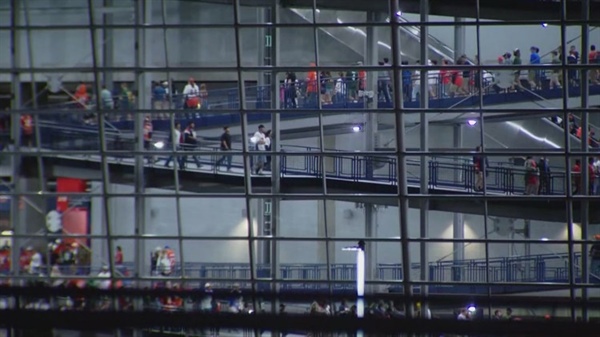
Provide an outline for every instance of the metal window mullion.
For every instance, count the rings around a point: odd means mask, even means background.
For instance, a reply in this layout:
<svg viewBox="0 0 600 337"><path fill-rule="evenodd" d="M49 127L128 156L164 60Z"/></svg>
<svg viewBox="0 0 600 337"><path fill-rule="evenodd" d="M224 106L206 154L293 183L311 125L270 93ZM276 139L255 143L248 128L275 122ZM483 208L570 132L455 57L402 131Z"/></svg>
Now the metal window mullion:
<svg viewBox="0 0 600 337"><path fill-rule="evenodd" d="M420 64L429 66L429 62L428 27L422 24L429 21L429 0L420 0ZM429 217L429 206L430 204L428 199L422 199L420 203L419 216L419 236L425 239L428 235ZM429 151L429 115L421 111L420 116L420 151L425 154ZM420 107L423 109L428 109L429 103L429 71L426 69L419 72L420 82ZM425 155L421 155L420 160L420 194L429 194L429 157ZM422 281L429 281L429 267L427 243L420 243L420 276ZM429 291L428 286L424 285L420 288L421 294L424 298L428 297ZM421 310L425 312L429 309L427 301L423 300L421 306ZM395 16L395 13L390 14Z"/></svg>
<svg viewBox="0 0 600 337"><path fill-rule="evenodd" d="M182 211L180 193L180 183L178 170L180 169L179 162L179 152L175 145L174 137L175 119L175 113L171 111L169 113L170 129L169 138L170 140L172 153L171 154L173 161L173 177L175 185L174 191L175 195L176 220L177 232L177 239L180 255L180 273L181 279L186 279L185 256L183 237ZM165 65L167 68L166 77L169 84L169 93L168 97L169 101L169 109L171 108L173 92L172 93L171 77L171 73L169 70L169 58L167 38L167 32L165 28L163 28L163 45L164 49ZM165 0L161 0L161 20L164 25L167 21L167 12Z"/></svg>
<svg viewBox="0 0 600 337"><path fill-rule="evenodd" d="M242 59L240 31L240 0L234 0L233 2L236 56L236 69L238 77L238 88L240 100L240 106L242 137L244 164L245 195L246 209L246 215L248 227L248 245L250 269L251 295L254 309L258 310L258 303L256 295L257 290L256 279L256 262L254 248L255 241L251 210L251 201L252 191L250 158L248 153L249 145L247 137L248 126L246 106L244 78L242 70Z"/></svg>
<svg viewBox="0 0 600 337"><path fill-rule="evenodd" d="M101 99L100 95L96 95L96 110L99 130L100 154L101 155L103 195L103 208L105 219L104 224L105 224L108 255L111 282L114 284L117 271L115 268L114 259L112 252L113 251L112 230L109 203L109 199L105 196L109 193L110 174L104 151L106 150L104 114L103 110L97 109L100 107ZM96 50L97 44L95 31L92 27L94 20L94 9L93 0L88 0L88 14L91 49L92 51L92 62L94 70L94 84L97 92L100 92L101 87L100 80L100 74L97 69L98 63ZM118 301L113 297L113 307L118 310ZM116 330L116 334L119 335L120 331Z"/></svg>
<svg viewBox="0 0 600 337"><path fill-rule="evenodd" d="M396 121L396 142L397 164L396 168L398 183L398 192L400 236L401 245L403 278L402 282L405 301L405 311L407 318L413 317L413 304L410 271L411 269L408 230L408 209L409 211L407 185L405 144L403 106L403 97L399 90L394 90L395 111ZM400 66L401 63L399 25L397 20L390 20L392 29L392 58L394 77L394 87L397 88L402 85L401 79ZM391 0L392 13L399 12L399 0Z"/></svg>
<svg viewBox="0 0 600 337"><path fill-rule="evenodd" d="M33 146L37 152L41 152L41 143L40 122L38 115L34 115L33 118L35 138ZM31 29L26 29L27 35L26 42L27 40L28 64L30 68L34 68L35 61L34 63L35 54L33 48ZM31 89L33 109L38 111L37 92L36 84L37 86L36 75L34 71L30 71ZM37 168L39 183L39 191L45 191L45 185L44 181L45 177L43 161L41 157L36 157L37 161ZM25 12L24 13L25 25L29 28L31 24L29 6L29 0L22 0L23 2Z"/></svg>
<svg viewBox="0 0 600 337"><path fill-rule="evenodd" d="M12 146L15 152L12 156L8 155L11 160L11 168L12 176L8 191L14 194L9 198L10 202L10 222L13 230L13 234L21 235L22 229L22 224L19 204L21 199L20 190L20 169L22 158L19 154L20 150L21 131L20 120L20 115L14 112L20 110L22 101L20 74L13 72L11 77L13 95L11 105L12 112L10 116L11 120L11 130ZM10 37L11 67L16 68L21 61L20 52L21 52L20 33L12 29ZM13 236L13 240L11 252L11 268L10 272L12 276L16 276L20 274L19 266L20 256L17 247L21 247L22 243L18 236ZM20 19L18 8L19 4L19 0L11 0L11 27L15 27L18 23ZM15 308L20 307L19 299L15 297ZM11 283L16 286L21 286L18 281Z"/></svg>
<svg viewBox="0 0 600 337"><path fill-rule="evenodd" d="M580 137L581 145L581 151L586 155L589 151L589 134L588 130L589 124L589 102L588 98L589 92L589 86L588 69L581 71L580 95L581 101L581 108L585 109L581 117L582 136ZM587 66L588 62L589 38L590 0L582 0L582 19L586 22L581 26L582 52L582 64ZM588 200L581 200L580 204L581 236L584 240L588 240L589 230L589 215L590 207ZM583 155L582 162L581 173L582 183L581 181L583 195L590 195L590 183L593 183L594 176L589 174L588 165L588 157ZM580 283L589 283L588 255L588 245L584 243L582 247L581 262L581 279ZM589 322L589 314L588 307L589 293L587 288L582 288L582 318L584 322ZM573 255L571 264L575 265L574 257Z"/></svg>
<svg viewBox="0 0 600 337"><path fill-rule="evenodd" d="M485 164L487 159L485 141L485 135L484 114L482 110L484 105L483 100L483 75L481 70L477 70L477 74L479 85L477 89L478 91L478 109L480 109L479 118L480 127L479 130L479 139L481 146L481 155L483 156L484 168L482 180L483 182L483 194L487 195L487 181L486 172L487 168ZM489 255L490 251L489 244L489 234L488 225L489 207L488 200L484 200L483 222L485 243L484 244L484 254L486 270L485 277L486 283L490 284L489 265ZM477 0L476 5L476 40L477 60L476 60L478 67L481 63L481 33L480 29L481 17L481 7L480 0ZM487 299L491 300L492 292L492 287L488 286L486 290ZM492 308L488 306L488 318L491 318L492 312Z"/></svg>
<svg viewBox="0 0 600 337"><path fill-rule="evenodd" d="M565 140L564 156L565 160L566 182L566 197L567 229L569 262L568 274L569 282L570 314L572 321L576 321L577 316L575 304L576 299L575 282L574 252L573 241L574 237L573 232L573 197L571 179L572 175L569 155L570 151L570 135L568 127L564 127L563 133ZM561 0L561 17L560 22L561 36L561 60L563 84L563 120L568 124L568 117L569 79L567 61L566 31L567 25L567 7L566 0Z"/></svg>
<svg viewBox="0 0 600 337"><path fill-rule="evenodd" d="M136 194L134 201L134 232L137 234L146 234L146 201L148 197L145 194L145 178L144 155L145 153L143 139L144 116L142 112L141 113L136 105L134 112L134 147L137 151L134 155L134 190ZM146 76L142 76L140 71L144 56L143 54L145 46L143 32L137 27L134 32L134 59L136 71L135 74L135 80L138 90L144 90L144 84L140 82ZM135 275L138 277L144 273L144 268L146 252L146 240L136 239L134 244L135 250ZM143 0L135 0L136 9L134 13L135 22L139 25L144 16ZM141 306L142 302L137 304ZM142 49L139 45L142 44Z"/></svg>
<svg viewBox="0 0 600 337"><path fill-rule="evenodd" d="M328 219L327 200L325 197L321 202L323 206L323 220L325 240L325 247L326 269L327 267L326 277L329 297L333 294L331 259L330 253L332 244L331 244L328 226ZM316 96L315 98L317 103L319 136L319 149L321 153L325 153L325 137L321 96L321 83L319 71L315 69L316 73ZM312 13L313 19L311 24L313 33L313 40L315 63L317 67L320 65L319 49L319 29L317 25L317 0L312 0ZM327 175L325 163L326 157L321 155L318 162L318 167L321 173L321 182L323 190L323 194L327 196Z"/></svg>

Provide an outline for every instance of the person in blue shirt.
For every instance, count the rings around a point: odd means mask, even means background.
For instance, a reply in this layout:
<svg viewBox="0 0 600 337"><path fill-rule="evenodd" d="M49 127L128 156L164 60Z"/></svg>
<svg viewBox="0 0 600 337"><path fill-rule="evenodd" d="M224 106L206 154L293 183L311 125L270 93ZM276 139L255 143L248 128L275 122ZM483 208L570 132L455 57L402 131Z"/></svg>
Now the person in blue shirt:
<svg viewBox="0 0 600 337"><path fill-rule="evenodd" d="M162 110L167 96L166 89L162 86L160 82L154 82L153 89L153 96L152 94L153 101L153 105L155 110Z"/></svg>
<svg viewBox="0 0 600 337"><path fill-rule="evenodd" d="M412 75L411 71L407 69L403 69L402 72L402 77L403 93L404 99L407 103L411 101L412 93L411 79ZM401 61L403 66L407 66L409 62L405 61Z"/></svg>
<svg viewBox="0 0 600 337"><path fill-rule="evenodd" d="M528 74L528 78L531 89L540 89L541 70L530 69ZM539 53L539 48L532 46L530 49L531 54L530 55L530 65L538 65L542 62Z"/></svg>

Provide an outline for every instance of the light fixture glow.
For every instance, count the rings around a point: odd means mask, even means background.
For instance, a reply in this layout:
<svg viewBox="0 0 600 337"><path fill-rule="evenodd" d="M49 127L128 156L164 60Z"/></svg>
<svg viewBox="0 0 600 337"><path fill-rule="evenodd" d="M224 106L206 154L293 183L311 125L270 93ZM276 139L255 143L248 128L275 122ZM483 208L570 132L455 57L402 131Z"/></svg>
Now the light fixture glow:
<svg viewBox="0 0 600 337"><path fill-rule="evenodd" d="M545 237L540 239L542 240L540 241L548 241L549 239Z"/></svg>
<svg viewBox="0 0 600 337"><path fill-rule="evenodd" d="M159 149L163 149L165 145L163 141L159 141L154 144L155 148Z"/></svg>
<svg viewBox="0 0 600 337"><path fill-rule="evenodd" d="M543 23L541 24L543 28L545 28L549 25L547 23Z"/></svg>
<svg viewBox="0 0 600 337"><path fill-rule="evenodd" d="M476 307L472 305L467 308L468 312L472 313L476 311Z"/></svg>
<svg viewBox="0 0 600 337"><path fill-rule="evenodd" d="M356 273L357 273L356 277L357 283L357 294L360 298L364 296L365 286L365 254L363 250L358 248L357 253L357 263L356 261L357 266ZM358 316L361 317L363 316Z"/></svg>
<svg viewBox="0 0 600 337"><path fill-rule="evenodd" d="M359 132L361 131L361 127L357 125L356 125L352 127L352 130L355 132Z"/></svg>
<svg viewBox="0 0 600 337"><path fill-rule="evenodd" d="M546 138L544 138L537 136L536 135L517 124L513 122L507 120L506 124L517 130L521 132L525 135L537 141L542 142L549 145L554 148L558 149L561 147L555 143L554 143Z"/></svg>
<svg viewBox="0 0 600 337"><path fill-rule="evenodd" d="M468 119L467 123L469 126L473 126L477 124L477 120L471 120L473 119L469 120Z"/></svg>
<svg viewBox="0 0 600 337"><path fill-rule="evenodd" d="M402 11L400 10L396 12L396 16L400 17L401 15L402 17Z"/></svg>
<svg viewBox="0 0 600 337"><path fill-rule="evenodd" d="M347 247L342 248L343 251L356 251L356 284L357 300L356 304L357 312L357 317L361 318L364 317L365 305L364 306L365 283L365 243L362 239L361 241L359 241L357 246L353 246ZM363 337L363 333L360 329L357 333L357 337Z"/></svg>

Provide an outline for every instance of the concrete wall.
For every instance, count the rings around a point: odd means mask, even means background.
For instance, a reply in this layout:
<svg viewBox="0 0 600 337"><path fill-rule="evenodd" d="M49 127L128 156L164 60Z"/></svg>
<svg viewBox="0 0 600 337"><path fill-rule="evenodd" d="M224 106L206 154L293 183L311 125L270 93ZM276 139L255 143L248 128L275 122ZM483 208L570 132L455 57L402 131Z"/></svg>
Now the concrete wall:
<svg viewBox="0 0 600 337"><path fill-rule="evenodd" d="M191 198L180 198L183 252L177 240L152 239L152 235L178 235L176 199L148 197L146 201L145 232L146 238L144 243L147 254L157 246L170 245L187 262L220 263L248 263L248 246L245 240L248 234L248 224L245 217L246 211L245 199ZM281 237L302 238L307 240L287 242L280 245L280 263L325 263L325 243L314 241L311 237L324 237L323 222L323 205L321 201L281 201L280 232ZM335 223L329 226L329 236L334 237L365 237L365 211L353 203L328 201L326 208L327 218ZM111 235L134 235L134 197L116 197L109 200ZM400 236L398 207L378 207L374 222L376 238L396 238ZM452 238L452 213L432 211L429 215L429 230L431 238ZM532 221L532 239L567 239L565 224ZM378 263L401 263L401 257L399 241L374 244ZM481 239L485 236L482 216L465 215L465 238ZM510 246L506 243L489 245L490 258L525 254L523 245ZM452 243L427 244L430 261L451 260ZM340 253L341 248L355 242L334 242L331 257L333 263L353 263L354 255ZM564 245L548 244L531 244L531 254L564 253L567 249ZM419 238L419 210L409 209L409 237ZM485 250L484 244L466 244L465 259L483 258ZM103 223L102 216L98 214L98 208L102 206L100 200L92 200L92 231L100 235L103 229L97 230L96 226ZM125 253L125 260L132 261L134 257L134 240L118 239L113 244L122 246ZM108 260L107 243L97 242L92 248L99 253L100 258ZM236 237L240 240L185 240L192 235L209 238L220 237ZM132 187L112 184L111 193L132 193ZM251 205L252 229L257 234L258 224L256 207ZM411 262L419 262L418 244L411 244ZM489 239L506 239L509 237L491 233ZM173 193L167 190L150 189L147 193ZM576 237L580 237L580 229L576 227ZM522 226L522 222L517 221L516 227Z"/></svg>
<svg viewBox="0 0 600 337"><path fill-rule="evenodd" d="M165 30L158 28L146 30L146 63L141 65L148 67L237 67L235 32L234 28L174 28ZM43 30L37 29L28 34L20 30L21 67L29 67L31 58L32 66L42 68L69 67L93 67L91 32L87 29L77 30ZM211 24L233 24L233 6L187 1L167 1L166 22L170 24L192 24L196 23ZM89 23L87 9L81 9L81 2L66 1L58 7L51 0L31 0L29 6L31 10L29 21L32 25L85 25ZM278 65L306 66L315 61L314 35L312 28L283 28L279 30L281 43ZM135 67L135 29L109 29L110 36L104 36L102 30L96 31L97 63L102 66L103 58L102 49L113 45L113 67ZM329 35L319 32L320 52L320 61L327 64L353 64L363 58L354 51ZM246 66L263 65L262 51L265 41L263 28L245 28L240 31L241 65ZM200 81L237 81L236 72L191 72L179 73L175 71L170 73L170 77L180 80L193 76ZM134 23L131 1L115 3L124 10L111 16L114 24L127 25ZM254 7L241 7L241 21L245 23L261 23L259 14L262 10ZM64 81L93 80L92 74L83 74L76 70L71 73L61 74ZM162 24L161 6L148 1L152 5L150 24ZM0 67L10 67L10 48L1 48L0 53ZM134 80L134 72L114 73L114 81ZM0 34L0 45L10 45L10 33L3 30ZM0 12L0 21L10 24L10 14L7 10ZM167 78L166 72L155 72L150 77L154 79ZM294 21L293 13L287 12L282 18L283 22ZM245 80L257 80L257 73L245 73ZM9 74L1 74L0 81L9 81ZM96 25L101 23L102 15L95 15ZM46 76L40 72L37 81L44 81ZM29 53L29 45L33 48Z"/></svg>
<svg viewBox="0 0 600 337"><path fill-rule="evenodd" d="M540 54L546 54L561 45L561 37L560 28L556 26L543 27L541 21L538 25L490 26L481 26L480 31L480 41L481 59L484 63L497 64L496 58L506 52L511 52L516 48L520 48L524 59L524 64L528 63L529 48L533 45L540 48ZM429 28L429 33L445 44L453 48L454 44L454 28L450 26L434 26ZM466 26L465 53L472 58L477 54L477 34L475 26ZM570 45L576 45L581 53L581 27L567 27L566 42L575 39ZM590 32L590 44L598 43L600 39L600 29L595 29ZM451 26L454 22L454 18L438 16L430 16L430 21L436 21L447 22ZM418 14L410 14L406 13L402 15L410 21L416 22L420 20Z"/></svg>

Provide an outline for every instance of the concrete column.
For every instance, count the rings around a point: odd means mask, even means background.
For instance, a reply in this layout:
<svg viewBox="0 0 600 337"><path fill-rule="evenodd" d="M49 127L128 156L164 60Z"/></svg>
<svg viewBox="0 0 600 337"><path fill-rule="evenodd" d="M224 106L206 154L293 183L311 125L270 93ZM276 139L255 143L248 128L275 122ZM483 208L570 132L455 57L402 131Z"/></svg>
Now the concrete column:
<svg viewBox="0 0 600 337"><path fill-rule="evenodd" d="M461 55L466 54L466 48L465 44L466 38L466 26L456 25L454 28L454 61L456 61ZM459 24L465 22L465 18L454 18L455 23Z"/></svg>
<svg viewBox="0 0 600 337"><path fill-rule="evenodd" d="M366 30L367 35L365 49L365 65L370 66L377 66L379 60L380 60L378 40L378 35L379 27L367 27ZM374 92L373 101L369 104L365 98L366 108L377 108L378 100L377 82L378 80L378 71L367 72L366 91ZM380 22L380 17L379 13L373 12L367 12L368 22ZM369 116L365 116L365 121L370 124Z"/></svg>
<svg viewBox="0 0 600 337"><path fill-rule="evenodd" d="M420 117L420 151L429 151L428 137L429 139L429 116L426 112L421 112ZM428 65L429 39L428 26L421 24L420 31L420 51L421 49L420 62L422 66ZM421 280L425 281L429 281L429 257L427 243L420 243L420 268ZM420 211L420 238L428 238L429 200L421 200ZM421 194L428 194L429 180L429 158L426 156L421 156L420 189ZM428 108L429 95L428 88L428 72L425 70L420 72L420 106L423 110ZM429 0L420 0L420 21L424 23L429 20ZM428 286L421 286L421 295L428 296ZM428 309L428 304L424 302L421 309L425 313Z"/></svg>
<svg viewBox="0 0 600 337"><path fill-rule="evenodd" d="M100 197L92 197L90 201L91 206L90 221L90 231L91 235L100 235L105 236L106 232L105 230L107 221L114 223L105 218L103 210L104 208L104 198ZM92 251L91 260L91 268L95 270L99 268L105 263L108 252L108 247L104 239L91 239L91 246ZM98 182L91 182L91 191L100 191L102 187L102 183Z"/></svg>
<svg viewBox="0 0 600 337"><path fill-rule="evenodd" d="M136 39L135 43L136 61L136 67L147 67L150 65L151 55L151 49L148 47L152 44L151 37L151 33L138 28L135 33ZM136 83L137 95L136 103L138 109L148 110L151 109L151 103L150 99L152 90L150 77L146 70L137 69ZM152 20L152 1L148 1L138 0L136 7L136 22L140 24L150 24Z"/></svg>
<svg viewBox="0 0 600 337"><path fill-rule="evenodd" d="M366 65L375 67L380 59L378 42L379 28L377 27L367 27L367 39L365 55L366 55ZM376 146L375 139L378 129L378 121L376 113L366 113L364 119L366 124L365 127L365 151L373 151ZM377 82L378 72L372 72L367 75L366 91L372 91L375 93L373 101L367 107L371 109L377 108L378 99L377 98ZM369 22L379 22L381 17L377 12L368 12L367 14ZM368 162L366 166L367 176L372 176L373 167Z"/></svg>
<svg viewBox="0 0 600 337"><path fill-rule="evenodd" d="M371 112L367 112L365 118L365 151L375 151L378 131L378 120L377 113ZM367 65L376 65L380 59L378 41L379 27L367 27L367 43L366 47ZM365 262L366 280L374 280L376 276L377 260L377 243L373 242L368 242L366 247L367 253L365 254L366 258ZM376 227L375 223L376 209L374 204L364 203L365 215L365 238L371 238L376 237ZM373 101L370 107L372 109L377 108L378 101L377 88L377 72L368 75L368 90L375 93ZM374 173L375 168L373 164L375 157L369 157L365 168L366 178L372 178ZM382 18L380 14L375 12L367 13L370 22L380 22Z"/></svg>
<svg viewBox="0 0 600 337"><path fill-rule="evenodd" d="M104 11L102 20L105 27L101 29L101 33L102 38L100 39L102 47L102 65L105 67L114 67L114 31L110 28L106 28L106 26L114 24L113 15L110 11ZM114 76L113 72L104 70L102 76L102 82L111 91L115 89L114 82ZM104 0L104 8L112 8L114 0Z"/></svg>

